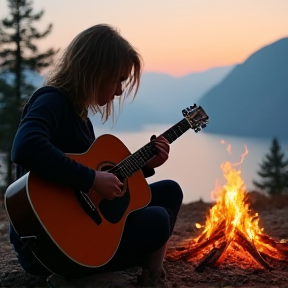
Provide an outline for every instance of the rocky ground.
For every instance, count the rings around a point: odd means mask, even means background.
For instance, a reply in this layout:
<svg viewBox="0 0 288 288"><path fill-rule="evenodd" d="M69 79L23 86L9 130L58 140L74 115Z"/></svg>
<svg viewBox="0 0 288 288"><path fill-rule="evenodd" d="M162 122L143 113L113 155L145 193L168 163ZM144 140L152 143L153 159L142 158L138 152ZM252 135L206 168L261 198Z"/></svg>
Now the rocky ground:
<svg viewBox="0 0 288 288"><path fill-rule="evenodd" d="M180 261L173 262L165 260L164 265L167 272L167 277L168 285L172 288L185 288L192 287L207 288L258 287L265 288L288 287L288 263L277 263L272 271L267 271L260 266L253 260L247 262L239 255L226 260L220 267L214 269L207 268L201 273L195 272L194 269L197 263ZM7 229L8 225L5 211L0 208L0 287L49 287L45 279L34 277L25 273L18 264L15 256L8 241ZM279 197L270 199L258 193L251 193L250 196L251 207L260 214L260 225L264 228L266 233L278 241L281 239L288 239L288 197ZM177 247L181 246L181 242L197 235L197 230L194 223L204 223L206 213L212 204L200 202L202 201L183 205L175 229L174 233L169 242L168 253L174 252ZM124 287L131 288L136 287L136 276L140 271L138 267L129 270L103 274L76 281L71 282L55 277L51 279L51 283L56 287L92 287L119 288Z"/></svg>

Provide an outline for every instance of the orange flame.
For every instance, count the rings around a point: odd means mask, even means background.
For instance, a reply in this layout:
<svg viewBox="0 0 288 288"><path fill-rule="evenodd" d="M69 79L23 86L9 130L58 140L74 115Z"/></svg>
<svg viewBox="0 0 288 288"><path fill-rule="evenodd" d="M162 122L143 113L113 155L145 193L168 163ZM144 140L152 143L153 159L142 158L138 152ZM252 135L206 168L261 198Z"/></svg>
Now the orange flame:
<svg viewBox="0 0 288 288"><path fill-rule="evenodd" d="M241 170L234 167L243 163L245 157L248 153L248 148L244 144L245 150L241 156L241 159L239 163L232 164L228 161L222 164L221 167L225 179L227 183L222 187L217 183L215 189L212 191L213 195L216 199L216 203L210 210L206 218L206 221L204 225L196 224L197 229L203 228L202 235L205 234L208 239L222 221L225 223L225 235L227 240L233 240L236 227L240 231L245 234L248 239L254 243L257 248L261 251L264 246L266 245L259 240L259 236L263 234L263 230L259 226L259 221L260 221L258 213L252 216L249 208L249 204L246 199L247 194L245 184L241 176ZM231 145L228 144L227 151L231 154ZM227 144L226 141L222 140L221 144ZM195 239L197 241L201 236L201 235Z"/></svg>

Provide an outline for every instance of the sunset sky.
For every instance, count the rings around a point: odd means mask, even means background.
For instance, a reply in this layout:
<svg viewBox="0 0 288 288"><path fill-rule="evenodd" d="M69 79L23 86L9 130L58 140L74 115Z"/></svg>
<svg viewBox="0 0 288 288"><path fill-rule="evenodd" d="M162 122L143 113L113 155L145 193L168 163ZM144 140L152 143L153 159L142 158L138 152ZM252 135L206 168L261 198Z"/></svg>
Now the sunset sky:
<svg viewBox="0 0 288 288"><path fill-rule="evenodd" d="M40 47L45 48L53 47L58 48L64 48L76 34L88 27L98 23L108 23L120 29L122 35L128 39L139 51L144 59L144 71L163 72L175 76L181 76L193 72L206 70L210 68L230 65L241 63L251 54L262 47L288 35L288 0L282 0L135 0L34 0L34 11L38 12L42 8L45 12L41 21L35 25L40 29L44 29L50 22L54 24L53 32L44 40L38 42ZM8 14L7 0L0 0L0 18L2 19Z"/></svg>

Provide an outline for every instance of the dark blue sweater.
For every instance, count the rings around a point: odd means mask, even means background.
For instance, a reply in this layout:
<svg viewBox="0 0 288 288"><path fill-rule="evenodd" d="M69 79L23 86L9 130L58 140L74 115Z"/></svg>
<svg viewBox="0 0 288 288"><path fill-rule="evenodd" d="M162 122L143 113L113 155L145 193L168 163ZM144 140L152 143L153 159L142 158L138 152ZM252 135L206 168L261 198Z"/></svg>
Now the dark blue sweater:
<svg viewBox="0 0 288 288"><path fill-rule="evenodd" d="M95 139L93 128L89 117L85 123L76 112L71 102L66 96L64 92L52 87L42 87L33 94L23 111L23 115L17 132L15 136L12 148L12 161L18 165L17 170L17 179L28 171L32 171L36 174L49 180L80 189L87 192L91 187L93 183L95 175L94 170L82 165L66 156L65 153L83 153L87 151ZM153 175L155 171L143 171L146 177Z"/></svg>
<svg viewBox="0 0 288 288"><path fill-rule="evenodd" d="M86 152L95 139L93 128L89 119L85 122L78 115L69 99L65 97L65 94L59 90L51 87L43 87L35 92L24 109L22 119L14 139L11 153L12 161L20 166L17 171L17 179L28 171L32 171L38 175L50 180L77 188L83 189L83 191L88 191L93 183L95 174L94 170L82 165L66 156L65 153L82 153Z"/></svg>

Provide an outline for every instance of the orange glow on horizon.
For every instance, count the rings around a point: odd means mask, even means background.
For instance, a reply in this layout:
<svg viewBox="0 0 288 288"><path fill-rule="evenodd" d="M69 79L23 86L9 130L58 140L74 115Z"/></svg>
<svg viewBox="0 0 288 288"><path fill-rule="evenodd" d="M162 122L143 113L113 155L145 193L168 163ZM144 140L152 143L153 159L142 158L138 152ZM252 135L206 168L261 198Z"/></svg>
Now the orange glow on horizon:
<svg viewBox="0 0 288 288"><path fill-rule="evenodd" d="M89 0L79 1L73 1L63 0L63 8L70 9L63 22L63 13L59 7L58 1L54 0L49 1L33 0L33 12L38 12L43 9L44 15L36 26L40 31L44 31L50 23L54 24L51 34L37 42L40 51L51 47L64 49L77 34L87 28L98 23L107 23L119 29L121 34L139 51L144 60L144 72L152 72L165 73L177 77L186 75L190 73L205 71L211 68L229 66L243 63L250 55L263 47L288 36L287 22L288 0L278 0L275 6L275 0L244 0L240 1L220 0L193 1L189 0L175 1L160 0L134 1L127 0L117 1L112 0L100 1ZM0 20L7 16L7 1L0 1Z"/></svg>

